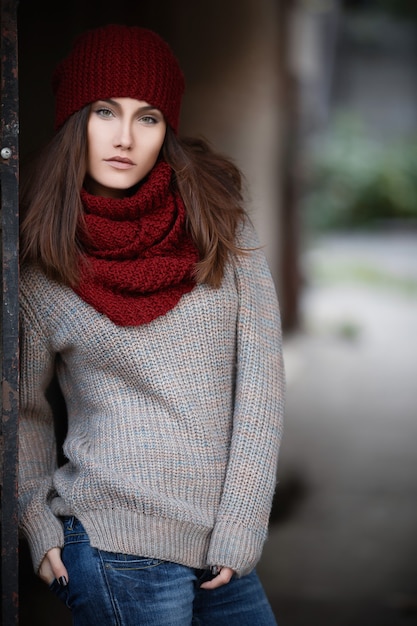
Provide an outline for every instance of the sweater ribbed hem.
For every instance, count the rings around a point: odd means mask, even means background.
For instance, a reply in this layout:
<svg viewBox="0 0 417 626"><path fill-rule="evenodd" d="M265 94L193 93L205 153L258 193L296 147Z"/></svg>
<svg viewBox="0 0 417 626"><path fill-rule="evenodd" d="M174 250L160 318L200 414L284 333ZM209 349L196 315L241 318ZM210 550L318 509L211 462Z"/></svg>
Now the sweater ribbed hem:
<svg viewBox="0 0 417 626"><path fill-rule="evenodd" d="M41 516L26 517L21 523L21 529L23 534L27 540L30 550L35 573L37 573L44 557L49 550L54 547L62 548L64 544L64 536L62 523L51 513L45 508L45 514Z"/></svg>
<svg viewBox="0 0 417 626"><path fill-rule="evenodd" d="M212 529L189 522L143 515L127 510L107 510L79 511L74 514L81 521L87 532L92 546L101 550L129 554L175 562L188 566L202 569L207 567L207 557Z"/></svg>

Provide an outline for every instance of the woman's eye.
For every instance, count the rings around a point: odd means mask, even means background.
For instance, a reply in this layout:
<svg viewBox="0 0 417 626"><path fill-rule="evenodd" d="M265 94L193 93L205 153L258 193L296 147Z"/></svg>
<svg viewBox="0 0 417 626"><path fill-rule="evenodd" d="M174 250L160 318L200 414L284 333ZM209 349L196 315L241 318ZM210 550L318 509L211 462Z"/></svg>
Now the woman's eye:
<svg viewBox="0 0 417 626"><path fill-rule="evenodd" d="M102 117L106 118L111 117L113 116L113 112L110 109L106 108L100 108L96 110L96 114Z"/></svg>
<svg viewBox="0 0 417 626"><path fill-rule="evenodd" d="M158 119L156 117L149 115L145 115L147 116L142 116L140 119L140 121L145 123L146 124L154 124L158 123Z"/></svg>

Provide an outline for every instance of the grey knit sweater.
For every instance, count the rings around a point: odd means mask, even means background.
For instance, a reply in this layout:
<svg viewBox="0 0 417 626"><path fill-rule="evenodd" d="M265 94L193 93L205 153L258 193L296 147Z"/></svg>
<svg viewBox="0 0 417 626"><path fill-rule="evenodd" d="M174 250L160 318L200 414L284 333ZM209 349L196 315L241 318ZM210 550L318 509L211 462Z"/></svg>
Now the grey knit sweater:
<svg viewBox="0 0 417 626"><path fill-rule="evenodd" d="M175 308L148 324L135 327L118 327L79 298L71 289L51 281L36 269L24 269L21 278L20 525L30 545L35 571L49 548L63 545L63 531L59 515L71 514L79 518L88 532L92 545L100 549L168 560L199 568L217 565L232 567L240 576L250 571L259 559L266 536L273 494L282 424L284 384L279 313L275 290L263 252L259 250L235 258L228 264L222 285L218 290L200 284L182 298ZM52 411L44 394L56 370L68 411L68 432L64 447L67 463L57 468ZM259 245L253 228L247 223L241 234L241 244L248 248Z"/></svg>

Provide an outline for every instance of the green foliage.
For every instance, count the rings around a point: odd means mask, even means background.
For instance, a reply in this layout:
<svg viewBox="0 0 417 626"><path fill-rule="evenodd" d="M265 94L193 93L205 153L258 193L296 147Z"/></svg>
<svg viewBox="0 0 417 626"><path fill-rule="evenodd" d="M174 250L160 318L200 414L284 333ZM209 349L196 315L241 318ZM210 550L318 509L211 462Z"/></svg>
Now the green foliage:
<svg viewBox="0 0 417 626"><path fill-rule="evenodd" d="M376 11L383 11L394 16L394 17L417 20L417 4L415 0L374 0L370 3L365 3L361 0L343 0L342 5L345 10L364 11L368 9Z"/></svg>
<svg viewBox="0 0 417 626"><path fill-rule="evenodd" d="M349 117L342 117L325 136L316 139L308 156L309 169L305 195L302 204L309 227L321 229L361 227L372 225L382 220L417 220L417 137L389 143L379 142L367 136L359 122Z"/></svg>
<svg viewBox="0 0 417 626"><path fill-rule="evenodd" d="M409 19L417 19L417 3L413 0L379 0L375 4L383 10L389 13L391 13L396 17L404 18Z"/></svg>

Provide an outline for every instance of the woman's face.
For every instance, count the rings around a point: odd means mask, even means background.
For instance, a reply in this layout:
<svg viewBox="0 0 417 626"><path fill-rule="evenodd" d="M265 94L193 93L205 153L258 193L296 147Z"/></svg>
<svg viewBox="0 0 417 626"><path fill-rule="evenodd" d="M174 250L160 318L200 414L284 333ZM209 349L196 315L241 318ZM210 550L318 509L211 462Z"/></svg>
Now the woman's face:
<svg viewBox="0 0 417 626"><path fill-rule="evenodd" d="M92 104L87 126L88 148L86 189L94 195L118 198L128 195L128 190L138 183L151 171L157 160L165 138L166 124L162 113L144 101L128 98L113 98L108 100L98 101Z"/></svg>

